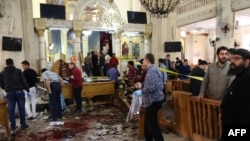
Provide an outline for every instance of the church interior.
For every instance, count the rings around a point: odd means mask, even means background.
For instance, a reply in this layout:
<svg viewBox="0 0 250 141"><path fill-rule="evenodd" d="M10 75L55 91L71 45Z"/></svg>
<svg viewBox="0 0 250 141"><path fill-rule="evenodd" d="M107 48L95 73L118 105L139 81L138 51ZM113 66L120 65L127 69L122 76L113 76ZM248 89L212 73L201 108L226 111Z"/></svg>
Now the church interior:
<svg viewBox="0 0 250 141"><path fill-rule="evenodd" d="M5 59L13 58L15 67L22 69L22 61L28 60L31 68L38 73L37 112L36 120L26 120L30 127L26 130L21 130L14 135L11 134L8 116L8 106L6 102L6 93L1 88L0 95L0 140L13 140L18 141L26 140L37 141L56 140L75 141L82 140L91 141L102 140L119 141L144 140L144 110L142 107L135 120L127 121L127 114L131 105L131 87L126 85L123 75L128 71L128 61L134 61L135 66L141 65L139 60L144 58L145 54L152 53L156 60L170 55L170 60L175 61L177 57L182 60L187 59L191 69L198 65L199 58L210 63L216 62L216 49L221 46L229 48L250 50L250 0L168 0L162 1L152 0L51 0L0 0L0 71L6 67ZM189 89L189 80L178 80L174 74L167 72L168 76L174 75L173 79L165 81L166 101L158 114L158 122L165 140L174 141L204 141L219 140L221 134L220 107L221 101L206 99L201 103L196 101ZM68 63L73 61L82 72L83 88L81 92L83 107L82 113L72 114L72 110L75 106L73 97L72 84L65 82L62 86L62 93L66 105L62 121L51 124L48 120L49 113L48 104L48 98L40 71L44 68L59 74L63 71L58 60ZM119 62L117 69L121 75L118 83L109 80L105 70L105 64L100 70L87 73L87 65L86 58L90 52L96 54L100 57L115 55ZM17 124L20 122L17 114Z"/></svg>

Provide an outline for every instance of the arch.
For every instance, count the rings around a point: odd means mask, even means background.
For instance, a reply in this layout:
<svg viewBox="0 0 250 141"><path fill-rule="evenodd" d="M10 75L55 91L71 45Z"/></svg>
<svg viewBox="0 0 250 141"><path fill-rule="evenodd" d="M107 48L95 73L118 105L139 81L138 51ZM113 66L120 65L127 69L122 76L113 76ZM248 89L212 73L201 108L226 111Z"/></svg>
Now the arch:
<svg viewBox="0 0 250 141"><path fill-rule="evenodd" d="M95 0L97 1L89 0L81 0L81 2L80 0L75 8L73 19L76 20L81 20L81 14L86 7L91 4L96 3L101 6L105 9L108 9L110 6L110 2L109 4L108 0ZM119 12L120 15L120 12L118 8L114 2L113 3L113 7L116 12Z"/></svg>

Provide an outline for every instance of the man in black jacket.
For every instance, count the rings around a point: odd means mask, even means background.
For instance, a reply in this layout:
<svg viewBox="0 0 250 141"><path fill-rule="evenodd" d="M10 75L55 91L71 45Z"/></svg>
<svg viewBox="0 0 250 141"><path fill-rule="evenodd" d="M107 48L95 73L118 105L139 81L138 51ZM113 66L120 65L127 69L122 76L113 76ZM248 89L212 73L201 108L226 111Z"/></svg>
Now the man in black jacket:
<svg viewBox="0 0 250 141"><path fill-rule="evenodd" d="M204 60L200 60L199 62L199 66L195 67L191 72L191 76L193 76L204 77L206 68L207 66L207 62ZM198 96L199 94L202 81L191 78L190 81L190 90L194 96Z"/></svg>
<svg viewBox="0 0 250 141"><path fill-rule="evenodd" d="M29 88L27 83L25 79L21 70L16 68L15 68L13 60L11 58L7 58L9 59L6 59L6 66L2 72L0 74L0 84L1 88L5 90L7 95L6 95L8 106L9 119L11 123L11 133L15 133L16 131L15 111L16 103L17 103L20 115L21 130L22 129L28 128L28 127L27 123L26 125L25 114L25 100L24 91L22 90L27 90L25 91L29 92Z"/></svg>
<svg viewBox="0 0 250 141"><path fill-rule="evenodd" d="M230 68L228 72L229 75L236 75L236 77L231 84L227 90L226 94L223 100L221 105L222 111L221 116L223 131L221 140L224 141L231 140L229 139L233 137L228 137L230 129L235 129L239 128L250 127L250 89L249 85L250 81L250 52L244 49L239 49L235 50L234 54L231 59L231 63ZM242 138L234 138L232 139L241 140L245 140L244 136L240 137ZM249 131L247 131L248 135L248 141L249 139Z"/></svg>

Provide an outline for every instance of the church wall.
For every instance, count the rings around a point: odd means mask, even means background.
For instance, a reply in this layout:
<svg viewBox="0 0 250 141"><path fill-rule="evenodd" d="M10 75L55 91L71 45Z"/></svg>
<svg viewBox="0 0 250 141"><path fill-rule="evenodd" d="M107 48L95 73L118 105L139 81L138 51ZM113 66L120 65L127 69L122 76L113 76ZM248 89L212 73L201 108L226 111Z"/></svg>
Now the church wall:
<svg viewBox="0 0 250 141"><path fill-rule="evenodd" d="M40 18L40 3L46 3L46 0L32 0L33 10L33 18Z"/></svg>
<svg viewBox="0 0 250 141"><path fill-rule="evenodd" d="M5 16L0 18L0 45L2 46L2 36L15 37L24 39L23 38L23 25L21 25L26 23L22 21L22 17L21 4L19 0L6 0L4 1L5 5ZM15 66L19 67L20 68L21 67L21 63L25 58L24 53L25 47L22 43L22 51L2 51L2 47L1 47L0 52L0 70L2 70L5 66L5 60L8 58L12 58L14 61Z"/></svg>

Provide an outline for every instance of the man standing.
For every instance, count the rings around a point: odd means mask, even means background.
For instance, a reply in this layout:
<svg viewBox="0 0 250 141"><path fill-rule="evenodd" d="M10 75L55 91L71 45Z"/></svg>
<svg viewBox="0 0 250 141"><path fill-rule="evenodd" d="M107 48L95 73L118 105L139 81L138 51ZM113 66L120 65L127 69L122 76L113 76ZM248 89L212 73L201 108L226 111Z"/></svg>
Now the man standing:
<svg viewBox="0 0 250 141"><path fill-rule="evenodd" d="M117 67L116 69L114 64L113 63L112 68L111 67L108 71L109 80L112 81L118 82L118 78L120 75L119 70L118 72Z"/></svg>
<svg viewBox="0 0 250 141"><path fill-rule="evenodd" d="M169 69L171 64L170 56L171 55L167 54L165 59L163 59L163 61L164 65L168 68L166 69Z"/></svg>
<svg viewBox="0 0 250 141"><path fill-rule="evenodd" d="M115 55L115 53L113 53L112 56L109 61L109 66L110 64L109 68L111 68L111 64L114 64L116 69L119 64L119 62Z"/></svg>
<svg viewBox="0 0 250 141"><path fill-rule="evenodd" d="M104 68L105 62L105 57L103 53L101 52L100 51L99 62L99 71L101 76L107 76L107 75Z"/></svg>
<svg viewBox="0 0 250 141"><path fill-rule="evenodd" d="M72 71L73 78L72 82L73 92L76 103L76 107L75 112L77 113L82 112L82 101L81 97L82 85L83 81L82 83L82 74L80 70L81 69L79 69L76 67L74 62L70 62L69 65L69 67Z"/></svg>
<svg viewBox="0 0 250 141"><path fill-rule="evenodd" d="M154 64L155 60L154 55L150 53L147 53L143 61L143 66L147 71L146 76L144 82L144 86L142 90L142 101L143 105L142 105L145 109L144 130L145 140L148 141L153 141L153 139L156 141L163 141L163 137L161 133L161 131L158 124L158 120L157 114L158 116L158 111L162 106L163 94L162 89L163 91L163 77L161 73L158 69L156 65Z"/></svg>
<svg viewBox="0 0 250 141"><path fill-rule="evenodd" d="M98 58L97 53L98 52L94 51L92 53L91 60L92 58L93 71L92 69L93 76L100 76L99 68L98 63Z"/></svg>
<svg viewBox="0 0 250 141"><path fill-rule="evenodd" d="M199 62L199 66L196 66L191 72L191 76L204 77L206 68L207 66L207 62L203 60L200 60ZM197 96L199 94L202 81L201 80L197 80L193 78L191 78L190 81L190 90L194 96Z"/></svg>
<svg viewBox="0 0 250 141"><path fill-rule="evenodd" d="M10 58L6 59L6 66L4 69L0 74L0 87L6 91L6 96L7 100L8 108L9 119L11 123L11 133L13 133L13 135L16 131L16 127L15 112L16 102L18 107L20 116L21 129L29 128L28 127L27 123L26 125L25 114L25 100L24 91L22 90L27 90L25 91L29 92L29 88L27 83L25 79L21 70L16 68L14 65L13 59Z"/></svg>
<svg viewBox="0 0 250 141"><path fill-rule="evenodd" d="M179 75L179 79L182 80L188 79L189 78L185 75L189 75L189 74L191 71L190 67L188 63L188 60L186 59L184 59L184 63L183 64L181 63L179 67L179 68L178 72L182 75Z"/></svg>
<svg viewBox="0 0 250 141"><path fill-rule="evenodd" d="M59 76L64 80L68 80L70 78L71 74L71 73L68 66L69 66L69 64L65 62L61 59L59 61Z"/></svg>
<svg viewBox="0 0 250 141"><path fill-rule="evenodd" d="M203 99L204 97L217 100L222 100L223 98L229 83L229 79L230 77L227 73L229 69L230 63L226 60L228 60L228 51L227 47L223 46L222 46L217 49L217 54L218 62L216 62L208 66L208 68L203 80L198 98L199 99ZM205 95L206 89L208 89L207 93Z"/></svg>
<svg viewBox="0 0 250 141"><path fill-rule="evenodd" d="M30 63L26 60L22 62L22 68L24 69L23 74L28 84L30 93L26 93L25 98L25 108L28 116L28 120L31 120L36 118L36 95L37 91L36 90L37 74L34 70L30 68ZM30 106L31 104L31 108Z"/></svg>
<svg viewBox="0 0 250 141"><path fill-rule="evenodd" d="M166 91L165 86L167 79L167 72L162 71L161 74L162 72L163 78L163 83L164 81L163 86L164 100L163 101L165 104L166 100ZM167 68L164 63L164 59L159 58L161 59L158 60L159 66L160 68L167 69Z"/></svg>
<svg viewBox="0 0 250 141"><path fill-rule="evenodd" d="M230 68L228 72L229 75L236 75L236 77L231 84L227 90L224 98L221 105L222 110L221 117L223 130L222 134L222 138L221 141L227 140L231 139L227 137L229 132L229 129L241 128L246 126L249 127L250 125L250 94L250 89L249 85L250 81L250 52L244 49L238 49L236 50L235 50L234 54L231 59L231 63ZM241 139L237 138L237 140L243 140L243 138Z"/></svg>
<svg viewBox="0 0 250 141"><path fill-rule="evenodd" d="M92 59L90 53L87 53L87 56L85 58L85 68L87 76L90 77L92 74L92 67L93 69Z"/></svg>
<svg viewBox="0 0 250 141"><path fill-rule="evenodd" d="M61 86L60 82L62 81L58 74L57 74L54 72L49 71L45 68L44 68L41 70L42 74L42 78L44 79L45 85L47 88L49 96L49 106L51 113L51 117L53 117L49 120L56 121L62 118L61 107L60 97L61 91Z"/></svg>
<svg viewBox="0 0 250 141"><path fill-rule="evenodd" d="M133 61L129 61L127 65L129 69L127 74L126 72L124 75L124 76L127 80L128 87L129 86L133 86L134 80L135 76L136 78L137 70L134 66L134 62Z"/></svg>

